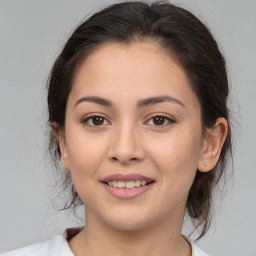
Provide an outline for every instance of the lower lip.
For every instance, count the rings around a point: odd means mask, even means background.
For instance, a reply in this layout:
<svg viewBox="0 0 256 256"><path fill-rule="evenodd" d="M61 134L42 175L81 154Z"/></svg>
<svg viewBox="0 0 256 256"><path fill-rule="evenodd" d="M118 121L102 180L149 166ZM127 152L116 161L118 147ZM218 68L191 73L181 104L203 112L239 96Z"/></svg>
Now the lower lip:
<svg viewBox="0 0 256 256"><path fill-rule="evenodd" d="M103 184L108 192L114 196L123 199L128 199L136 197L142 194L147 191L153 186L154 182L151 183L147 185L133 188L119 188L107 185L108 184L104 183Z"/></svg>

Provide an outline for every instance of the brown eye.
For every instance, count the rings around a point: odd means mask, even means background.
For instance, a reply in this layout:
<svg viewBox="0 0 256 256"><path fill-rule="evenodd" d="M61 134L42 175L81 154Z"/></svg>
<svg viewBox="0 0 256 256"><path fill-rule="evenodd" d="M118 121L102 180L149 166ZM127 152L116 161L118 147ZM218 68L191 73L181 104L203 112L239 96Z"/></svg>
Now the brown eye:
<svg viewBox="0 0 256 256"><path fill-rule="evenodd" d="M91 116L86 118L81 122L87 126L102 126L110 123L103 117L101 116Z"/></svg>
<svg viewBox="0 0 256 256"><path fill-rule="evenodd" d="M146 122L150 125L153 126L160 126L164 127L172 124L173 123L175 122L170 118L166 116L160 115L156 115L152 117Z"/></svg>
<svg viewBox="0 0 256 256"><path fill-rule="evenodd" d="M153 123L156 125L163 125L165 122L165 118L161 116L157 116L153 118Z"/></svg>
<svg viewBox="0 0 256 256"><path fill-rule="evenodd" d="M97 117L92 117L92 123L95 125L102 125L104 122L104 118L96 116Z"/></svg>

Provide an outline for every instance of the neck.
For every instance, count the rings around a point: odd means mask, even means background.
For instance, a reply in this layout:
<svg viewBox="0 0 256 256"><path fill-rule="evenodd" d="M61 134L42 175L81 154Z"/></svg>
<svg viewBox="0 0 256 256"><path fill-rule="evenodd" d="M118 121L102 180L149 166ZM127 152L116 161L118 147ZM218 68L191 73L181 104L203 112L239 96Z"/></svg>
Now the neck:
<svg viewBox="0 0 256 256"><path fill-rule="evenodd" d="M163 221L161 222L146 228L142 228L138 230L132 230L126 231L117 229L106 224L98 219L94 221L94 215L87 212L87 225L82 231L69 241L70 248L76 256L96 256L100 255L113 256L126 256L130 255L137 256L173 256L177 255L184 256L191 256L191 249L189 243L181 236L182 221L175 219L175 223L170 223L170 221ZM177 225L178 221L181 222Z"/></svg>

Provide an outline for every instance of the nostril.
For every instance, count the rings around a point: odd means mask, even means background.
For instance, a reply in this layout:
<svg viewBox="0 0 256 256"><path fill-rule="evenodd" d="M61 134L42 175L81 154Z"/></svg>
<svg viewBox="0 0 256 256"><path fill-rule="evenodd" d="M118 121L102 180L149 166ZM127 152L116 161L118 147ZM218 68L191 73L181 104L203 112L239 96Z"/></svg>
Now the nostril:
<svg viewBox="0 0 256 256"><path fill-rule="evenodd" d="M111 157L111 160L114 162L119 162L123 164L127 164L135 162L136 162L140 159L133 157L134 158L124 157L113 157L115 156Z"/></svg>

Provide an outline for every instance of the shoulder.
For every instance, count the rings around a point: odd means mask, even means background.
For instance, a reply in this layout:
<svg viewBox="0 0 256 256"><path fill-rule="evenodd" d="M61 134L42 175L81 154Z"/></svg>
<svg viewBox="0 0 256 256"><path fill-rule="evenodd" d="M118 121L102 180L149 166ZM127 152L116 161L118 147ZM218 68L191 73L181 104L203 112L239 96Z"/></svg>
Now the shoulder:
<svg viewBox="0 0 256 256"><path fill-rule="evenodd" d="M183 235L184 238L190 243L192 250L192 256L211 256L209 255L198 247L194 242L195 241L193 241L189 238Z"/></svg>
<svg viewBox="0 0 256 256"><path fill-rule="evenodd" d="M192 251L192 256L210 256L208 254L203 251L192 242L191 241Z"/></svg>
<svg viewBox="0 0 256 256"><path fill-rule="evenodd" d="M15 250L2 254L0 255L3 256L28 256L32 255L43 256L59 256L57 255L73 256L73 255L70 249L66 240L63 236L57 235L53 235L50 240L34 244Z"/></svg>

